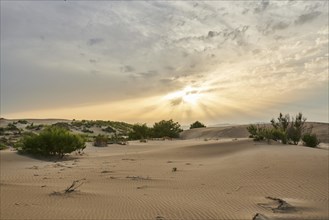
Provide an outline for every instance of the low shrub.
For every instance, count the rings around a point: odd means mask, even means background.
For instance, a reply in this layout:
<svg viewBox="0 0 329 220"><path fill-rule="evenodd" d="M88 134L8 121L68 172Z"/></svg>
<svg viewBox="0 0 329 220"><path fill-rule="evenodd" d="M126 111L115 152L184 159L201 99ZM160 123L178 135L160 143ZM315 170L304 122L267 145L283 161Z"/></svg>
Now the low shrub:
<svg viewBox="0 0 329 220"><path fill-rule="evenodd" d="M23 124L27 124L29 122L26 120L18 120L18 123Z"/></svg>
<svg viewBox="0 0 329 220"><path fill-rule="evenodd" d="M64 128L58 127L49 127L42 131L39 135L31 133L24 135L23 139L19 142L17 147L20 152L27 153L34 155L47 156L55 156L61 158L66 154L70 153L74 151L82 151L85 147L85 142L83 138L77 134L73 134Z"/></svg>
<svg viewBox="0 0 329 220"><path fill-rule="evenodd" d="M7 148L7 147L4 143L0 143L0 150L8 149Z"/></svg>
<svg viewBox="0 0 329 220"><path fill-rule="evenodd" d="M19 131L19 130L15 124L13 123L9 123L7 126L6 130L9 131Z"/></svg>
<svg viewBox="0 0 329 220"><path fill-rule="evenodd" d="M85 133L93 133L95 132L91 130L84 127L81 131Z"/></svg>
<svg viewBox="0 0 329 220"><path fill-rule="evenodd" d="M178 138L181 131L182 133L183 129L182 131L180 124L178 122L174 122L171 118L170 120L161 120L161 121L154 124L151 132L154 138L170 137L171 138Z"/></svg>
<svg viewBox="0 0 329 220"><path fill-rule="evenodd" d="M310 133L313 127L307 127L305 123L307 119L301 114L303 113L298 113L296 116L291 118L289 114L283 115L281 112L277 120L273 119L271 121L272 128L268 127L264 125L263 126L255 125L250 125L246 128L251 135L248 137L254 138L255 141L258 141L266 139L269 143L272 138L272 140L279 141L284 144L292 144L297 145L302 138L303 134ZM307 135L306 139L308 140L309 138Z"/></svg>
<svg viewBox="0 0 329 220"><path fill-rule="evenodd" d="M102 131L110 133L114 133L115 131L116 130L109 126L105 127L107 128L102 129Z"/></svg>
<svg viewBox="0 0 329 220"><path fill-rule="evenodd" d="M94 139L94 146L100 147L104 147L107 146L108 140L108 136L99 134L100 135L97 135Z"/></svg>
<svg viewBox="0 0 329 220"><path fill-rule="evenodd" d="M281 141L281 143L286 144L287 144L287 136L285 132L281 130L277 129L272 129L272 136L273 140L277 141Z"/></svg>
<svg viewBox="0 0 329 220"><path fill-rule="evenodd" d="M130 140L139 140L137 139L143 140L150 137L151 135L151 131L149 127L148 128L146 124L134 124L131 131L130 131L128 135Z"/></svg>
<svg viewBox="0 0 329 220"><path fill-rule="evenodd" d="M311 147L315 147L319 145L320 141L318 139L316 134L304 134L302 138L303 144L306 146Z"/></svg>
<svg viewBox="0 0 329 220"><path fill-rule="evenodd" d="M205 125L198 121L197 121L195 122L190 125L190 129L197 128L207 127Z"/></svg>
<svg viewBox="0 0 329 220"><path fill-rule="evenodd" d="M4 135L6 130L4 127L0 127L0 135Z"/></svg>
<svg viewBox="0 0 329 220"><path fill-rule="evenodd" d="M42 128L45 126L41 124L39 125L34 125L32 122L31 124L26 126L25 128L29 130L33 130L37 131L42 129Z"/></svg>

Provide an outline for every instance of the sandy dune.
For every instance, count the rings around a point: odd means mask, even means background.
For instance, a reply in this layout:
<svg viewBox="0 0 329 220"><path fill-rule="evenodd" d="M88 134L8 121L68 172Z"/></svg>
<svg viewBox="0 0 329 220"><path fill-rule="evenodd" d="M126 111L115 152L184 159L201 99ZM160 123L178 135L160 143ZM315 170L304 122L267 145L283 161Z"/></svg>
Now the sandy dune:
<svg viewBox="0 0 329 220"><path fill-rule="evenodd" d="M200 128L196 128L183 131L180 136L183 139L208 139L229 138L246 138L250 135L246 129L247 125L237 125L235 126L215 127Z"/></svg>
<svg viewBox="0 0 329 220"><path fill-rule="evenodd" d="M208 141L198 140L151 141L147 143L131 142L127 146L116 145L100 148L88 146L84 156L71 156L68 160L57 162L42 161L17 154L8 150L1 152L1 219L195 219L251 219L256 213L260 213L272 219L288 219L292 218L309 219L328 219L328 150L297 146L257 143L247 139L221 139ZM272 211L278 205L266 198L268 196L281 198L294 207L285 213ZM74 192L66 194L62 192L75 180L80 180L83 184ZM172 172L173 167L177 167L177 172ZM61 194L52 195L55 191Z"/></svg>
<svg viewBox="0 0 329 220"><path fill-rule="evenodd" d="M250 135L246 129L248 125L229 125L227 126L220 127L198 128L194 129L186 130L181 133L181 138L184 139L208 139L231 138L246 138ZM317 134L318 138L324 143L329 143L329 124L327 123L311 122L306 122L306 127L312 127L312 132L316 134Z"/></svg>

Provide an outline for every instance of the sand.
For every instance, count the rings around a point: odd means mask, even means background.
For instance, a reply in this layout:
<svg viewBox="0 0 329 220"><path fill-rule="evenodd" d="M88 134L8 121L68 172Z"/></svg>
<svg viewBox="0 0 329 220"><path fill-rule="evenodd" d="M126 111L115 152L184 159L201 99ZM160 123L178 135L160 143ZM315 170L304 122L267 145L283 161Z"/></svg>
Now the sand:
<svg viewBox="0 0 329 220"><path fill-rule="evenodd" d="M184 140L148 141L147 143L131 142L127 146L115 145L99 148L88 145L83 156L73 155L62 161L44 161L21 155L9 150L1 151L1 219L169 219L252 219L257 212L270 219L328 219L328 150L288 145L257 143L245 138L235 139L223 139L205 141L196 139ZM280 198L291 206L285 210L275 210L278 204L267 197ZM71 193L63 192L75 180L79 180L83 184ZM174 167L177 171L173 172Z"/></svg>

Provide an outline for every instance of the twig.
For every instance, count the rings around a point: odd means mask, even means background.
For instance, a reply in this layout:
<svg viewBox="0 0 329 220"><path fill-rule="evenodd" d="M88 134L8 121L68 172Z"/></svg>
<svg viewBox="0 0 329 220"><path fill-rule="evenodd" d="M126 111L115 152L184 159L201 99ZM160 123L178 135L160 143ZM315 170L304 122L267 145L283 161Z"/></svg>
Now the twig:
<svg viewBox="0 0 329 220"><path fill-rule="evenodd" d="M74 191L84 183L85 182L79 182L86 179L80 179L82 180L77 180L73 181L71 185L67 188L66 188L64 192L66 193L70 193Z"/></svg>

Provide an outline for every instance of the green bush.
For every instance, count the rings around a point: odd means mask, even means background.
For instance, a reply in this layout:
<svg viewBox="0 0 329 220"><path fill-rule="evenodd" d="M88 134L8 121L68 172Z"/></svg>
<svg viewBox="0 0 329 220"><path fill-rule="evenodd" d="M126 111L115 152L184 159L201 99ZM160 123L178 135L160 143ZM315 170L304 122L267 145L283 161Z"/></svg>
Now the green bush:
<svg viewBox="0 0 329 220"><path fill-rule="evenodd" d="M7 126L6 130L9 131L19 131L19 130L14 123L9 123Z"/></svg>
<svg viewBox="0 0 329 220"><path fill-rule="evenodd" d="M0 150L8 149L7 148L7 147L4 143L0 143Z"/></svg>
<svg viewBox="0 0 329 220"><path fill-rule="evenodd" d="M320 141L318 139L316 134L304 134L302 138L302 142L303 141L305 146L311 147L315 147L319 145Z"/></svg>
<svg viewBox="0 0 329 220"><path fill-rule="evenodd" d="M63 122L58 122L56 123L51 125L51 127L57 127L62 128L69 131L72 130L70 128L70 124Z"/></svg>
<svg viewBox="0 0 329 220"><path fill-rule="evenodd" d="M0 127L0 135L4 135L6 130L4 127Z"/></svg>
<svg viewBox="0 0 329 220"><path fill-rule="evenodd" d="M163 120L154 124L152 131L153 135L153 137L158 138L167 137L174 138L178 138L181 131L183 131L181 128L179 123L177 122L175 122L171 119L167 121L165 120Z"/></svg>
<svg viewBox="0 0 329 220"><path fill-rule="evenodd" d="M272 136L273 140L277 141L281 141L281 143L286 144L287 144L287 134L283 131L279 129L272 129Z"/></svg>
<svg viewBox="0 0 329 220"><path fill-rule="evenodd" d="M302 134L301 135L301 130L300 130L297 128L293 126L290 126L287 130L286 132L289 145L290 144L292 144L297 145L299 142L301 138Z"/></svg>
<svg viewBox="0 0 329 220"><path fill-rule="evenodd" d="M205 125L198 121L197 121L195 122L190 125L190 129L197 128L207 127Z"/></svg>
<svg viewBox="0 0 329 220"><path fill-rule="evenodd" d="M82 151L85 147L85 143L84 139L80 136L75 134L70 133L69 131L64 128L53 126L55 127L49 127L42 131L39 135L31 133L24 136L22 140L18 145L20 151L26 153L34 155L49 156L55 156L61 158L66 154L70 153L74 151Z"/></svg>
<svg viewBox="0 0 329 220"><path fill-rule="evenodd" d="M253 138L254 141L261 141L265 139L269 141L269 139L272 139L272 130L268 128L264 125L259 125L259 124L257 125L249 125L247 128L247 129L250 134L249 138Z"/></svg>
<svg viewBox="0 0 329 220"><path fill-rule="evenodd" d="M23 124L27 124L29 122L26 120L18 120L18 123Z"/></svg>
<svg viewBox="0 0 329 220"><path fill-rule="evenodd" d="M277 120L273 119L271 121L272 129L265 127L266 126L261 127L254 125L250 125L246 128L250 134L249 138L250 137L255 139L253 140L260 140L267 139L268 141L272 139L276 141L281 141L281 143L286 144L288 143L297 145L301 139L302 135L307 132L311 132L312 128L306 128L305 121L306 123L306 118L303 117L302 113L298 113L295 118L291 119L289 114L283 115L281 112Z"/></svg>
<svg viewBox="0 0 329 220"><path fill-rule="evenodd" d="M150 128L148 128L146 124L134 124L131 131L128 133L129 139L134 140L143 139L147 138L151 135Z"/></svg>
<svg viewBox="0 0 329 220"><path fill-rule="evenodd" d="M252 138L256 137L258 133L258 129L256 125L250 124L252 125L247 126L246 130L247 128L247 130L250 134L250 136L248 137Z"/></svg>

